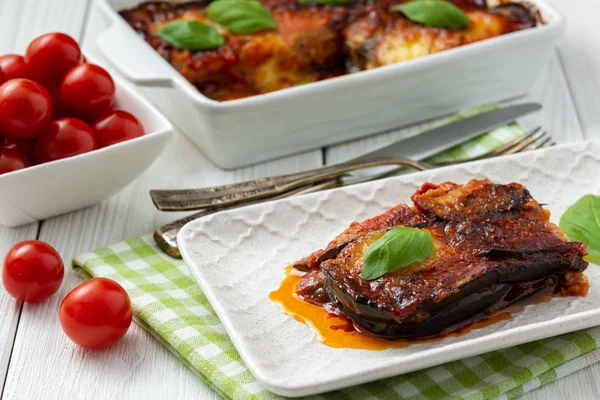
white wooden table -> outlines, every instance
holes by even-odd
[[[85,351],[72,344],[63,334],[58,321],[58,310],[61,299],[81,280],[68,272],[59,293],[49,300],[36,305],[18,303],[0,289],[0,399],[49,399],[92,398],[114,399],[153,398],[194,398],[210,400],[220,398],[153,338],[135,324],[124,339],[108,351]],[[176,216],[156,212],[148,197],[148,189],[167,187],[197,187],[234,182],[271,174],[292,172],[338,161],[364,148],[388,141],[393,134],[385,134],[341,145],[316,150],[232,172],[225,172],[212,165],[183,135],[177,135],[158,161],[141,177],[119,194],[97,206],[16,229],[0,228],[0,257],[17,241],[36,238],[54,244],[67,261],[79,254],[134,236],[147,233]],[[523,121],[529,126],[543,125],[559,143],[600,137],[600,2],[593,0],[549,0],[568,17],[567,34],[536,84],[528,99],[543,102],[544,108],[540,114]],[[95,35],[103,28],[102,21],[95,19],[93,0],[0,0],[0,53],[23,52],[28,42],[37,35],[51,31],[66,31],[93,52]],[[526,399],[600,399],[600,363],[526,395]]]

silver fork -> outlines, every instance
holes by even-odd
[[[371,175],[344,181],[341,176],[336,176],[320,182],[304,186],[266,198],[260,197],[241,204],[240,203],[220,208],[208,208],[184,218],[174,221],[159,228],[154,233],[154,239],[160,248],[172,257],[181,257],[176,240],[177,234],[184,225],[193,220],[226,209],[231,209],[257,203],[311,193],[334,188],[340,186],[360,183],[383,178],[397,173],[399,169],[381,174]],[[515,153],[549,147],[557,144],[544,132],[539,134],[540,128],[536,128],[522,136],[500,147],[481,156],[461,161],[466,162]],[[457,163],[448,163],[432,164],[420,163],[424,170],[455,164]]]
[[[457,161],[437,163],[418,162],[404,158],[383,158],[351,161],[293,174],[263,178],[235,184],[197,189],[169,190],[151,190],[150,195],[156,207],[162,211],[185,211],[205,209],[220,209],[235,205],[239,205],[282,194],[300,188],[347,175],[349,172],[383,166],[392,166],[407,167],[421,171],[434,168],[484,159],[501,155],[512,154],[521,150],[532,144],[552,140],[544,133],[540,133],[541,128],[538,127],[501,147],[477,157]]]

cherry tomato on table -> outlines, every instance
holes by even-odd
[[[62,118],[51,122],[45,132],[36,140],[34,148],[35,158],[38,163],[44,163],[78,155],[92,151],[97,149],[97,141],[94,133],[91,127],[83,121],[75,118]]]
[[[6,81],[4,72],[3,71],[1,67],[0,68],[0,84],[4,83]]]
[[[11,172],[30,167],[32,162],[28,159],[25,155],[18,151],[10,149],[0,149],[0,175]]]
[[[64,332],[72,341],[85,348],[98,349],[107,348],[122,338],[126,333],[132,321],[133,312],[128,294],[117,282],[106,278],[93,278],[77,287],[66,296],[61,305],[59,315],[60,322]]]
[[[16,78],[27,79],[29,76],[28,69],[24,59],[22,56],[15,54],[8,54],[6,55],[0,56],[0,67],[3,71],[5,80],[7,81],[11,79],[18,79]]]
[[[70,70],[63,79],[60,90],[61,98],[66,108],[71,111],[77,116],[86,119],[93,119],[108,110],[111,106],[114,100],[115,90],[115,85],[112,78],[106,70],[94,64],[81,64]]]
[[[27,48],[24,57],[30,77],[37,82],[44,84],[46,86],[59,84],[68,71],[79,64],[82,55],[80,48],[76,41],[68,35],[61,33],[49,33],[38,37],[31,42]]]
[[[46,89],[37,83],[26,79],[13,79],[6,82],[0,86],[0,131],[6,138],[17,140],[24,140],[31,139],[39,135],[50,121],[51,113],[51,100]]]
[[[64,274],[64,265],[60,256],[54,248],[48,244],[37,240],[29,240],[17,244],[6,255],[2,272],[2,279],[4,286],[11,296],[19,300],[27,302],[38,302],[44,300],[54,294],[60,287]]]
[[[99,147],[104,147],[145,135],[144,134],[144,129],[141,123],[134,116],[127,112],[122,110],[112,110],[103,114],[91,124],[96,134]]]

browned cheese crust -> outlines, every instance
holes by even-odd
[[[390,11],[390,7],[402,2],[398,0],[357,0],[350,5],[340,6],[301,5],[295,0],[259,0],[272,14],[278,25],[278,30],[260,32],[249,35],[234,34],[208,20],[201,12],[211,1],[201,0],[175,4],[165,1],[145,2],[130,10],[122,10],[121,15],[156,51],[205,95],[219,101],[232,100],[265,93],[358,71],[400,62],[477,41],[536,26],[536,17],[523,6],[509,4],[489,9],[481,5],[481,0],[454,0],[455,4],[464,10],[472,23],[472,28],[462,31],[433,28],[412,23],[400,14]],[[156,31],[172,20],[196,20],[212,25],[226,37],[226,44],[214,50],[194,51],[176,48],[156,35]]]

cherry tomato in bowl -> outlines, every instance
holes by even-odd
[[[137,118],[128,112],[121,110],[112,110],[103,114],[92,123],[92,127],[96,134],[99,147],[104,147],[139,137],[144,135],[144,128]]]
[[[26,140],[31,139],[39,135],[50,121],[51,115],[51,100],[48,92],[44,87],[37,83],[26,79],[13,79],[6,82],[0,86],[0,132],[7,138],[17,140]]]
[[[0,128],[0,149],[16,151],[20,156],[1,159],[8,164],[7,173],[0,175],[0,210],[0,224],[11,228],[49,218],[96,204],[117,193],[133,181],[155,161],[168,144],[173,129],[169,121],[140,95],[132,91],[116,75],[113,80],[102,68],[84,63],[95,63],[94,59],[83,53],[74,69],[92,70],[92,75],[99,75],[101,86],[93,86],[95,80],[80,76],[69,82],[70,70],[58,84],[42,85],[49,95],[51,103],[51,119],[35,137],[25,140],[14,134],[7,135]],[[125,142],[96,151],[99,147],[97,137],[90,125],[99,117],[112,109],[119,108],[130,112],[143,123],[145,137]],[[84,96],[100,92],[109,94],[101,98],[101,112],[81,115],[63,104],[62,95],[79,95]],[[76,123],[60,123],[64,118],[79,119]],[[22,57],[12,56],[7,61],[20,61]],[[25,148],[33,146],[33,157],[28,157],[29,151]],[[15,171],[16,169],[28,166],[30,162],[36,166]],[[86,81],[92,85],[90,91],[85,87]],[[38,157],[43,163],[36,162]],[[12,142],[6,145],[8,138]],[[54,131],[54,135],[47,133]]]
[[[114,102],[115,90],[116,92],[114,81],[108,72],[101,67],[93,64],[85,64],[76,66],[68,72],[61,83],[60,92],[62,101],[66,108],[71,111],[74,115],[84,119],[93,119],[108,110]]]
[[[69,112],[64,105],[60,96],[60,86],[47,86],[46,88],[50,96],[51,101],[52,105],[52,115],[51,119],[53,120],[69,116]]]
[[[52,296],[59,288],[62,282],[64,274],[64,264],[58,252],[47,243],[35,240],[28,240],[16,244],[7,254],[5,258],[2,273],[2,281],[5,288],[12,297],[25,302],[40,302]]]
[[[115,281],[105,278],[94,278],[85,282],[74,289],[65,297],[60,307],[59,316],[60,322],[64,332],[75,343],[85,348],[96,349],[106,348],[117,342],[125,335],[132,321],[133,311],[129,297],[125,290]]]
[[[11,149],[0,149],[0,175],[11,172],[30,167],[31,163],[29,159],[22,153],[18,151]]]
[[[54,32],[42,35],[32,41],[27,48],[24,56],[24,60],[27,66],[30,78],[46,86],[59,84],[69,70],[78,65],[82,56],[80,47],[74,39],[63,33]]]
[[[75,118],[62,118],[51,122],[45,132],[36,140],[34,148],[35,159],[39,164],[75,156],[92,151],[98,148],[95,134],[91,127],[83,121]]]
[[[28,79],[29,77],[28,69],[23,56],[15,54],[8,54],[0,56],[0,67],[4,74],[4,79],[7,81],[11,79]]]
[[[4,149],[15,150],[27,157],[29,161],[33,161],[34,157],[33,150],[33,142],[28,140],[22,140],[22,141],[5,138],[6,139],[0,140],[0,151]]]

